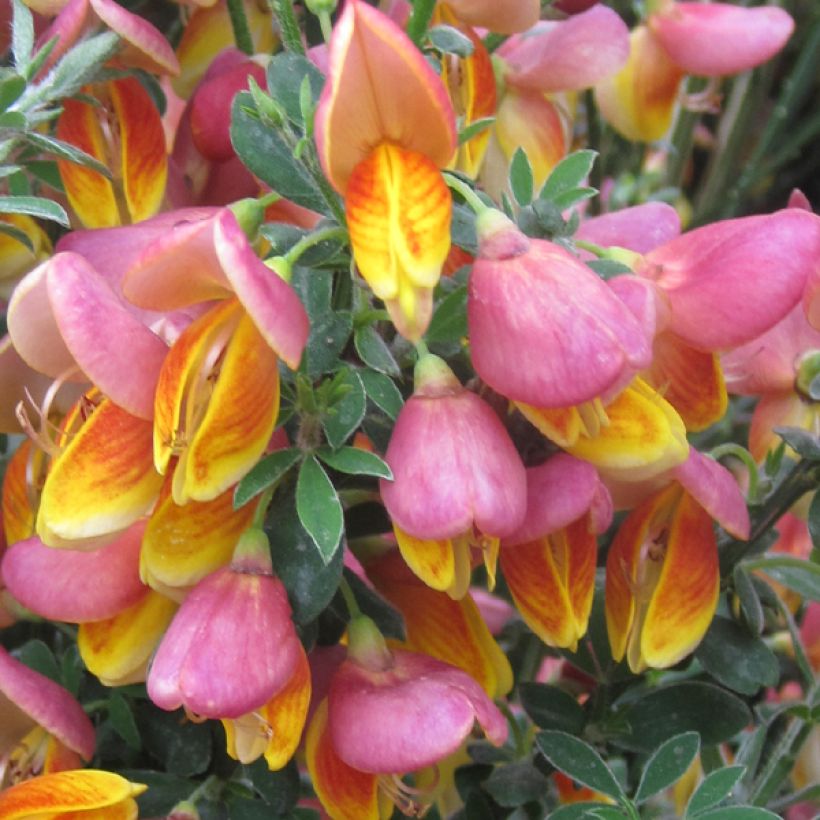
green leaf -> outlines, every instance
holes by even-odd
[[[745,766],[737,765],[715,770],[708,774],[695,790],[690,799],[686,809],[685,816],[690,817],[714,806],[728,796],[745,771]]]
[[[548,778],[529,762],[519,762],[496,768],[490,776],[484,783],[483,787],[500,806],[509,808],[540,799],[547,791],[549,786]]]
[[[591,269],[601,278],[605,280],[624,274],[632,274],[633,272],[628,266],[621,262],[611,259],[597,259],[584,262]]]
[[[99,70],[117,51],[121,42],[119,36],[109,30],[82,41],[65,54],[39,87],[40,95],[48,95],[52,100],[71,96],[83,86],[92,81]]]
[[[467,315],[466,311],[467,297],[467,289],[465,285],[455,289],[438,303],[427,331],[425,337],[428,344],[456,342],[467,336]]]
[[[517,147],[510,164],[509,177],[510,188],[517,203],[522,206],[528,205],[532,201],[534,188],[534,179],[531,165],[526,153],[522,147]]]
[[[807,519],[808,526],[814,548],[820,547],[820,493],[815,493],[810,504]]]
[[[551,201],[561,212],[581,202],[591,198],[597,195],[598,190],[590,187],[578,187],[561,193],[553,197]]]
[[[539,728],[561,730],[573,735],[580,735],[586,722],[586,715],[583,708],[572,695],[555,686],[536,683],[523,683],[518,686],[518,693],[522,706],[529,717]]]
[[[717,686],[708,683],[688,681],[664,686],[651,690],[644,696],[632,701],[618,713],[629,724],[630,730],[611,739],[621,747],[636,751],[651,752],[667,739],[686,731],[699,732],[703,745],[710,745],[727,741],[749,724],[753,718],[745,703],[736,696]]]
[[[362,613],[372,619],[385,637],[397,639],[402,641],[406,640],[406,630],[403,616],[390,602],[369,586],[352,571],[345,567],[344,576],[351,588]]]
[[[256,110],[249,92],[241,92],[234,97],[231,119],[231,140],[237,154],[250,171],[277,192],[300,205],[323,214],[329,213],[327,204],[317,184],[304,164],[293,157],[292,149],[279,130],[275,130],[250,113]]]
[[[751,632],[755,635],[760,636],[765,625],[763,607],[757,590],[748,573],[740,563],[734,566],[733,575],[734,588],[739,600],[742,615]]]
[[[781,583],[810,601],[820,601],[820,565],[799,558],[783,557],[768,557],[745,562],[744,566],[748,569],[759,569],[775,580]]]
[[[601,818],[607,820],[617,820],[625,817],[624,813],[615,807],[607,804],[590,802],[580,802],[559,807],[559,808],[549,814],[549,820],[589,820],[589,818]]]
[[[136,750],[141,749],[141,740],[136,721],[127,700],[115,690],[109,699],[108,706],[108,718],[113,729],[119,735],[129,748]]]
[[[434,48],[443,53],[447,53],[454,54],[463,58],[472,55],[474,50],[474,46],[470,38],[454,27],[447,25],[439,25],[432,28],[428,31],[428,36],[430,41]]]
[[[66,142],[37,132],[29,132],[26,136],[26,141],[31,145],[43,151],[82,166],[91,168],[110,180],[112,174],[107,167],[95,158]]]
[[[52,651],[43,641],[35,639],[27,642],[15,653],[17,659],[27,666],[56,682],[61,684],[61,673],[59,665]]]
[[[299,797],[299,789],[300,785],[298,767],[294,758],[284,768],[275,772],[270,771],[263,758],[259,758],[254,763],[244,767],[255,790],[268,803],[268,811],[279,815],[283,815],[294,807]]]
[[[820,461],[820,439],[816,436],[801,428],[789,427],[775,427],[774,432],[778,434],[796,453],[812,461]]]
[[[0,129],[11,131],[16,131],[21,132],[20,137],[28,129],[28,121],[25,114],[19,111],[6,111],[0,114]]]
[[[20,73],[24,73],[30,61],[35,37],[33,15],[26,5],[20,0],[12,0],[13,15],[12,34],[12,52],[14,65]]]
[[[698,820],[769,820],[769,818],[774,818],[774,820],[780,820],[779,815],[765,809],[761,808],[745,806],[730,806],[728,807],[714,809],[697,815]]]
[[[24,214],[56,222],[66,227],[70,225],[68,217],[64,209],[57,203],[41,197],[29,196],[0,196],[0,213]]]
[[[57,163],[53,160],[34,160],[26,163],[26,171],[34,178],[47,185],[56,191],[61,194],[65,194],[65,189],[57,167]]]
[[[324,562],[308,533],[302,525],[296,510],[295,483],[289,478],[277,491],[271,504],[265,529],[271,544],[271,556],[274,574],[281,580],[287,591],[295,622],[303,626],[314,620],[328,605],[335,595],[342,572],[343,562],[343,550],[337,550],[328,564]]]
[[[344,529],[344,521],[342,507],[335,489],[324,470],[314,456],[308,456],[303,462],[300,468],[296,491],[296,506],[299,519],[316,546],[325,564],[330,561],[339,546]]]
[[[188,777],[200,774],[207,770],[212,758],[212,739],[210,727],[207,723],[194,723],[185,719],[181,710],[174,712],[159,711],[147,702],[135,704],[137,722],[145,749],[154,757],[162,763],[164,769],[170,774]]]
[[[555,201],[557,197],[580,186],[583,181],[588,177],[596,157],[598,155],[596,151],[586,149],[572,153],[559,163],[553,170],[539,193],[539,198],[543,200]]]
[[[719,616],[714,618],[695,654],[707,672],[726,687],[747,695],[755,694],[761,687],[775,686],[779,678],[779,665],[775,656],[762,640],[749,634],[745,629],[734,622]]]
[[[357,329],[354,335],[354,345],[359,356],[364,363],[374,370],[394,376],[400,376],[401,371],[384,339],[372,325],[368,324]]]
[[[324,84],[324,77],[315,65],[305,57],[290,51],[281,51],[270,59],[267,69],[267,78],[268,92],[283,108],[291,122],[300,126],[304,125],[301,96],[301,90],[304,80],[307,79],[310,99],[314,109]]]
[[[652,755],[644,768],[634,800],[639,804],[678,781],[682,777],[698,754],[700,742],[697,732],[686,732],[664,742]]]
[[[322,419],[322,426],[328,441],[332,448],[337,449],[342,446],[361,424],[366,412],[366,395],[362,381],[357,371],[347,368],[341,384],[349,387],[348,391],[329,408],[331,412]]]
[[[393,420],[397,418],[404,402],[401,394],[392,379],[383,374],[368,370],[360,370],[358,372],[367,396],[373,403]]]
[[[297,448],[289,448],[283,450],[279,450],[262,458],[238,484],[235,489],[233,503],[235,510],[244,505],[250,500],[278,482],[299,460],[303,452]]]
[[[24,231],[11,224],[4,222],[0,222],[0,233],[4,234],[23,244],[33,255],[34,252],[34,247],[32,241]]]
[[[554,767],[578,782],[615,799],[619,800],[625,797],[619,784],[596,750],[578,738],[564,732],[548,730],[537,734],[536,741],[541,752]]]
[[[358,475],[365,475],[392,480],[393,475],[388,465],[376,454],[354,447],[343,447],[335,451],[328,448],[320,448],[316,454],[323,462],[333,469],[347,474]]]
[[[495,117],[487,117],[475,121],[461,130],[458,135],[458,145],[460,146],[464,144],[474,137],[485,131],[493,125],[495,121]]]
[[[4,111],[22,95],[26,88],[27,83],[24,77],[16,74],[12,74],[0,80],[0,111]]]
[[[478,252],[478,244],[475,226],[475,215],[471,209],[463,205],[458,204],[454,204],[452,209],[451,232],[452,242],[470,253],[474,255]]]

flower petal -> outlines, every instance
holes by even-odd
[[[140,222],[154,215],[160,207],[165,191],[167,175],[167,157],[165,147],[165,138],[159,113],[147,92],[136,78],[126,78],[110,82],[109,87],[112,104],[119,128],[121,151],[121,171],[125,197],[132,222]]]
[[[27,439],[23,441],[7,463],[2,486],[2,520],[5,543],[10,546],[31,536],[34,532],[35,518],[35,505],[33,497],[33,489],[29,485],[28,475],[30,467],[33,475],[39,475],[44,455],[41,451],[35,449],[32,441]]]
[[[80,624],[78,632],[78,649],[85,665],[105,686],[115,686],[144,681],[148,662],[172,619],[177,607],[176,603],[148,588],[136,603],[111,618]]]
[[[306,761],[312,784],[323,806],[330,816],[342,820],[380,820],[377,777],[350,767],[340,759],[333,746],[328,721],[328,707],[326,698],[320,704],[313,716],[306,736]]]
[[[642,254],[648,252],[679,235],[681,230],[680,218],[675,208],[666,203],[653,201],[611,212],[584,220],[575,235],[576,238],[605,247],[622,247]]]
[[[456,137],[453,111],[443,83],[404,32],[385,15],[361,0],[349,0],[335,25],[330,45],[329,73],[317,110],[315,130],[320,159],[325,172],[337,190],[344,192],[355,167],[380,143],[389,143],[428,157],[439,168],[447,165],[456,149]]]
[[[525,31],[537,22],[541,6],[537,0],[448,0],[447,4],[459,19],[469,25],[487,29],[500,34],[509,34]]]
[[[426,584],[434,590],[445,591],[453,584],[455,577],[455,564],[452,544],[449,539],[427,540],[416,538],[405,532],[394,522],[393,527],[397,542],[403,558],[412,571]]]

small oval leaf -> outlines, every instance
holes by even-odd
[[[698,753],[701,740],[696,732],[687,732],[669,739],[660,746],[652,755],[644,768],[638,789],[635,795],[635,801],[640,803],[675,783],[682,777]]]
[[[340,543],[344,527],[342,507],[335,489],[324,470],[314,456],[309,456],[303,462],[299,472],[296,491],[296,505],[298,518],[318,549],[326,565],[335,553]]]

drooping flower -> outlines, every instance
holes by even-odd
[[[492,744],[500,745],[507,739],[507,722],[478,684],[463,671],[421,654],[388,649],[373,622],[361,615],[351,622],[348,655],[334,673],[327,698],[317,707],[308,729],[306,753],[308,769],[321,804],[333,820],[377,820],[385,815],[380,790],[403,811],[417,815],[420,808],[401,776],[431,766],[456,751],[478,721]]]
[[[631,670],[637,674],[648,667],[663,668],[673,665],[692,652],[705,634],[716,609],[720,582],[717,548],[712,519],[717,519],[734,537],[747,538],[749,530],[748,511],[734,479],[726,469],[692,449],[686,463],[675,470],[673,481],[638,505],[622,523],[608,553],[606,577],[606,621],[614,660],[626,658]]]
[[[394,475],[393,481],[381,480],[381,497],[392,519],[399,548],[412,571],[435,590],[447,591],[455,598],[462,598],[468,589],[471,569],[470,546],[480,547],[490,574],[494,575],[499,539],[517,528],[523,518],[526,501],[525,469],[504,427],[489,406],[480,398],[463,387],[444,361],[428,353],[421,357],[416,367],[415,391],[398,416],[385,457]]]
[[[518,531],[503,540],[500,558],[501,568],[515,604],[528,626],[548,645],[568,648],[573,651],[585,633],[592,605],[597,557],[597,534],[608,527],[612,516],[612,503],[593,466],[565,454],[557,454],[543,464],[527,470],[528,494],[526,519]]]
[[[451,195],[438,170],[450,162],[456,147],[454,114],[442,82],[409,38],[388,18],[361,0],[349,0],[336,24],[330,44],[329,73],[317,110],[315,132],[322,168],[335,188],[344,195],[349,231],[356,265],[378,297],[384,300],[398,332],[415,342],[427,328],[432,312],[432,293],[450,246]]]

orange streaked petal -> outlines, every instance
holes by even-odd
[[[220,371],[203,418],[177,468],[173,493],[179,504],[187,500],[208,501],[214,499],[246,474],[263,454],[275,427],[280,402],[278,357],[268,345],[248,315],[243,313],[225,352]],[[177,484],[176,479],[184,468],[184,483]]]
[[[393,528],[398,546],[403,558],[413,573],[434,590],[447,591],[453,584],[456,574],[453,546],[449,539],[433,540],[417,539],[394,524]]]
[[[273,732],[264,754],[269,770],[276,771],[283,768],[295,753],[301,739],[308,711],[312,691],[310,669],[306,654],[302,651],[300,660],[290,681],[261,711]]]
[[[406,34],[384,14],[359,0],[346,3],[342,14],[336,22],[330,44],[328,77],[320,99],[315,128],[317,145],[323,168],[336,189],[344,193],[354,170],[379,143],[390,143],[426,157],[437,167],[446,167],[456,147],[455,117],[448,96],[441,80]]]
[[[646,614],[641,637],[641,656],[646,665],[656,668],[665,668],[673,665],[692,652],[702,639],[712,620],[718,601],[720,580],[717,548],[712,521],[707,512],[687,493],[683,493],[672,518],[661,573]]]
[[[382,594],[401,611],[405,621],[406,637],[403,647],[411,651],[423,653],[463,669],[478,682],[491,698],[502,697],[510,691],[513,681],[509,661],[492,636],[473,599],[468,595],[457,601],[424,585],[410,573],[397,556],[380,559],[386,563],[382,572],[380,561],[367,566],[368,575]]]
[[[30,467],[34,477],[40,473],[36,465],[44,460],[44,454],[35,448],[30,440],[24,440],[7,464],[2,487],[2,518],[6,544],[11,545],[29,537],[34,533],[35,516],[28,476]]]
[[[566,529],[529,543],[503,549],[501,555],[502,570],[518,609],[528,626],[548,645],[576,650],[579,639],[585,634],[592,604],[597,547],[595,536],[590,530],[588,519],[585,515]]]
[[[582,431],[582,422],[581,417],[576,407],[558,408],[538,408],[519,402],[513,403],[527,420],[546,437],[562,447],[569,447],[576,443]]]
[[[701,431],[723,417],[727,407],[728,399],[721,366],[717,354],[695,350],[670,333],[660,333],[654,340],[652,366],[648,373],[648,380],[679,413],[689,431]]]
[[[144,681],[149,660],[177,609],[176,603],[149,588],[144,597],[135,604],[110,619],[80,624],[78,632],[78,649],[86,666],[106,687]]]
[[[233,487],[208,502],[191,501],[182,506],[175,504],[169,490],[174,477],[169,476],[160,499],[147,524],[140,554],[140,572],[143,582],[161,591],[168,587],[190,587],[215,570],[229,563],[239,537],[251,524],[257,503],[250,503],[237,510],[233,509]]]
[[[57,160],[58,168],[70,204],[84,226],[88,228],[114,227],[121,224],[121,215],[112,183],[95,170],[64,160]],[[56,136],[81,150],[107,165],[108,151],[100,122],[100,110],[90,104],[67,98],[63,103],[63,111],[57,122]]]
[[[668,130],[671,123],[678,91],[684,72],[672,63],[655,37],[644,25],[639,25],[631,32],[629,59],[622,69],[596,86],[595,99],[605,120],[628,139],[649,142],[660,139]]]
[[[118,122],[121,144],[121,170],[126,201],[132,222],[139,222],[152,216],[159,210],[165,190],[167,175],[167,159],[164,134],[160,115],[147,92],[136,78],[127,78],[110,82],[109,87],[113,108]]]
[[[354,255],[358,268],[377,296],[395,307],[390,314],[401,333],[411,340],[421,338],[429,322],[432,305],[430,291],[437,283],[450,246],[451,195],[437,167],[423,155],[389,144],[380,144],[355,169],[350,178],[346,199],[347,218]]]
[[[606,475],[632,481],[648,479],[684,462],[689,454],[685,425],[673,407],[641,379],[635,379],[613,402],[606,406],[607,423],[593,438],[580,437],[575,444],[566,449],[573,455],[590,462]]]
[[[132,416],[105,398],[78,430],[66,448],[53,463],[43,489],[37,519],[37,532],[43,542],[51,546],[73,546],[65,542],[93,538],[121,531],[150,510],[162,485],[162,478],[153,468],[151,440],[151,422]]]
[[[781,439],[773,430],[777,427],[796,427],[808,430],[816,429],[818,411],[816,403],[804,401],[796,392],[790,390],[777,393],[767,393],[762,395],[753,413],[749,431],[749,449],[756,462],[760,463],[764,460],[768,451],[775,448],[781,443]],[[794,457],[793,451],[787,446],[786,453]]]
[[[208,380],[211,370],[235,328],[243,311],[236,299],[225,300],[190,324],[174,343],[164,361],[158,380],[154,410],[153,450],[156,469],[165,475],[172,456],[182,450],[193,436],[195,428],[204,411],[211,389]]]
[[[314,713],[306,737],[306,762],[315,791],[324,808],[334,820],[380,820],[377,775],[361,772],[349,766],[340,759],[333,748],[331,736],[327,722],[328,705],[325,698]]]
[[[25,781],[0,792],[0,816],[6,820],[21,820],[35,816],[51,817],[53,812],[63,816],[68,812],[99,809],[112,810],[112,815],[88,815],[93,816],[119,818],[124,815],[116,813],[115,804],[125,801],[145,791],[146,787],[140,784],[135,784],[116,774],[98,770],[73,770],[48,774]]]
[[[613,657],[618,662],[626,655],[634,630],[639,607],[645,610],[658,574],[653,572],[653,578],[648,578],[641,565],[641,560],[648,551],[650,540],[660,536],[663,526],[670,516],[673,507],[681,493],[679,486],[674,483],[665,490],[650,497],[632,511],[620,526],[607,554],[605,593],[605,606],[607,630]]]

